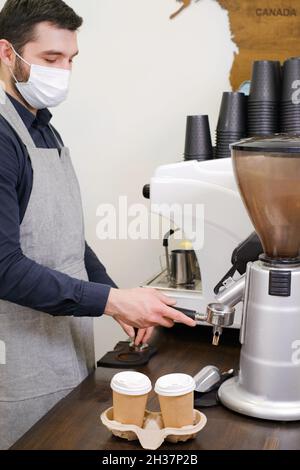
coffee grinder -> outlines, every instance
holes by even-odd
[[[232,157],[235,175],[243,201],[263,246],[264,252],[257,261],[248,263],[246,275],[236,283],[232,279],[223,286],[216,298],[217,302],[208,306],[208,312],[215,314],[215,324],[219,322],[221,331],[226,319],[233,317],[235,305],[243,300],[242,322],[240,334],[241,350],[239,375],[223,383],[219,391],[220,401],[227,407],[242,414],[263,419],[286,421],[300,420],[300,136],[275,135],[271,137],[246,139],[232,145]]]

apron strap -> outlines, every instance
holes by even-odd
[[[7,96],[2,87],[0,87],[0,113],[3,117],[10,125],[15,131],[22,141],[27,148],[37,148],[29,132],[21,118],[10,100]]]

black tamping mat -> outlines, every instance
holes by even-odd
[[[139,347],[134,346],[130,342],[126,341],[121,341],[115,346],[114,350],[107,353],[97,362],[97,367],[118,368],[118,369],[127,368],[125,369],[138,367],[146,365],[153,356],[157,353],[157,349],[150,345]]]

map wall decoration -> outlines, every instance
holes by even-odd
[[[250,79],[253,60],[279,60],[283,62],[287,58],[300,56],[300,0],[215,0],[228,14],[229,22],[233,40],[239,51],[235,56],[230,75],[230,80],[233,90],[237,89],[243,81]],[[169,5],[174,4],[174,10],[170,17],[170,21],[180,21],[182,14],[193,14],[193,10],[198,7],[202,0],[171,0]]]

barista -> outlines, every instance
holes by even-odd
[[[8,448],[58,402],[83,380],[94,369],[93,317],[112,316],[130,336],[134,336],[133,326],[139,329],[135,343],[147,342],[155,325],[171,327],[175,320],[194,327],[196,323],[173,309],[174,301],[153,290],[145,289],[118,290],[101,263],[85,241],[80,191],[68,150],[60,135],[51,123],[52,116],[48,108],[57,106],[64,101],[67,95],[73,60],[78,55],[77,32],[83,20],[61,0],[8,0],[0,13],[0,77],[5,88],[0,105],[0,340],[5,355],[0,362],[0,449]],[[84,132],[82,139],[89,138]]]

